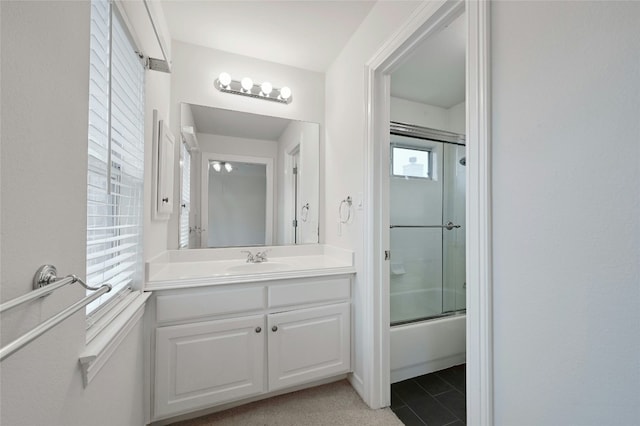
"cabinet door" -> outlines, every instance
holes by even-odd
[[[264,360],[265,346],[264,315],[173,326],[157,328],[156,333],[155,398],[154,418],[159,418],[261,393],[264,389]]]
[[[303,309],[268,315],[268,357],[269,387],[270,391],[323,378],[350,371],[350,303],[343,303],[315,308]]]

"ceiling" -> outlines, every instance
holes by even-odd
[[[260,1],[176,0],[162,0],[162,6],[172,38],[184,42],[314,71],[325,72],[372,8],[375,2],[366,0],[315,1],[311,0],[283,1],[264,0]]]
[[[181,41],[304,69],[320,72],[325,72],[373,7],[375,1],[363,0],[293,0],[283,1],[261,0],[256,1],[182,0],[161,0],[164,13],[172,38]],[[424,41],[404,64],[391,75],[391,96],[449,109],[465,99],[465,49],[466,39],[464,14],[437,34]]]
[[[424,41],[404,64],[391,75],[391,92],[392,96],[443,108],[449,108],[465,100],[465,52],[466,40],[465,17],[464,13],[442,31]]]
[[[292,120],[280,118],[203,106],[191,105],[196,131],[202,133],[253,139],[277,141]]]

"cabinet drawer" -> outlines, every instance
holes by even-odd
[[[265,305],[265,287],[254,287],[250,288],[229,290],[219,290],[215,289],[207,291],[173,295],[158,295],[157,300],[157,308],[156,319],[159,324],[176,321],[187,320],[226,314],[264,309]]]
[[[339,277],[337,278],[327,278],[311,281],[301,282],[293,284],[274,285],[269,287],[268,293],[269,307],[280,307],[332,301],[347,300],[350,298],[350,277]]]

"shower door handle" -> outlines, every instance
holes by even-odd
[[[459,228],[462,226],[460,225],[456,225],[452,222],[450,220],[447,224],[443,225],[390,225],[390,229],[397,228],[446,228],[447,230],[451,230],[455,228]]]

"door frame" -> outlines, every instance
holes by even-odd
[[[301,143],[299,142],[285,148],[284,157],[284,170],[282,175],[284,176],[283,197],[282,206],[278,206],[282,209],[283,220],[279,225],[283,229],[279,232],[283,239],[282,243],[290,245],[298,244],[296,241],[296,234],[297,230],[291,225],[296,218],[299,190],[299,169],[297,176],[293,174],[292,170],[294,166],[299,168],[300,164],[300,159]],[[295,189],[297,184],[298,188]]]
[[[492,295],[490,119],[490,33],[490,0],[447,0],[422,3],[395,35],[389,39],[365,66],[366,108],[365,203],[367,207],[364,222],[366,255],[363,281],[373,285],[366,286],[363,306],[366,326],[364,333],[364,398],[371,407],[378,408],[390,405],[390,312],[388,279],[389,263],[384,260],[384,251],[389,249],[389,194],[384,185],[384,172],[388,167],[388,154],[390,112],[390,74],[414,51],[418,44],[437,32],[465,10],[467,27],[466,78],[466,135],[467,145],[466,244],[467,288],[466,339],[467,361],[467,418],[470,425],[493,425]]]

